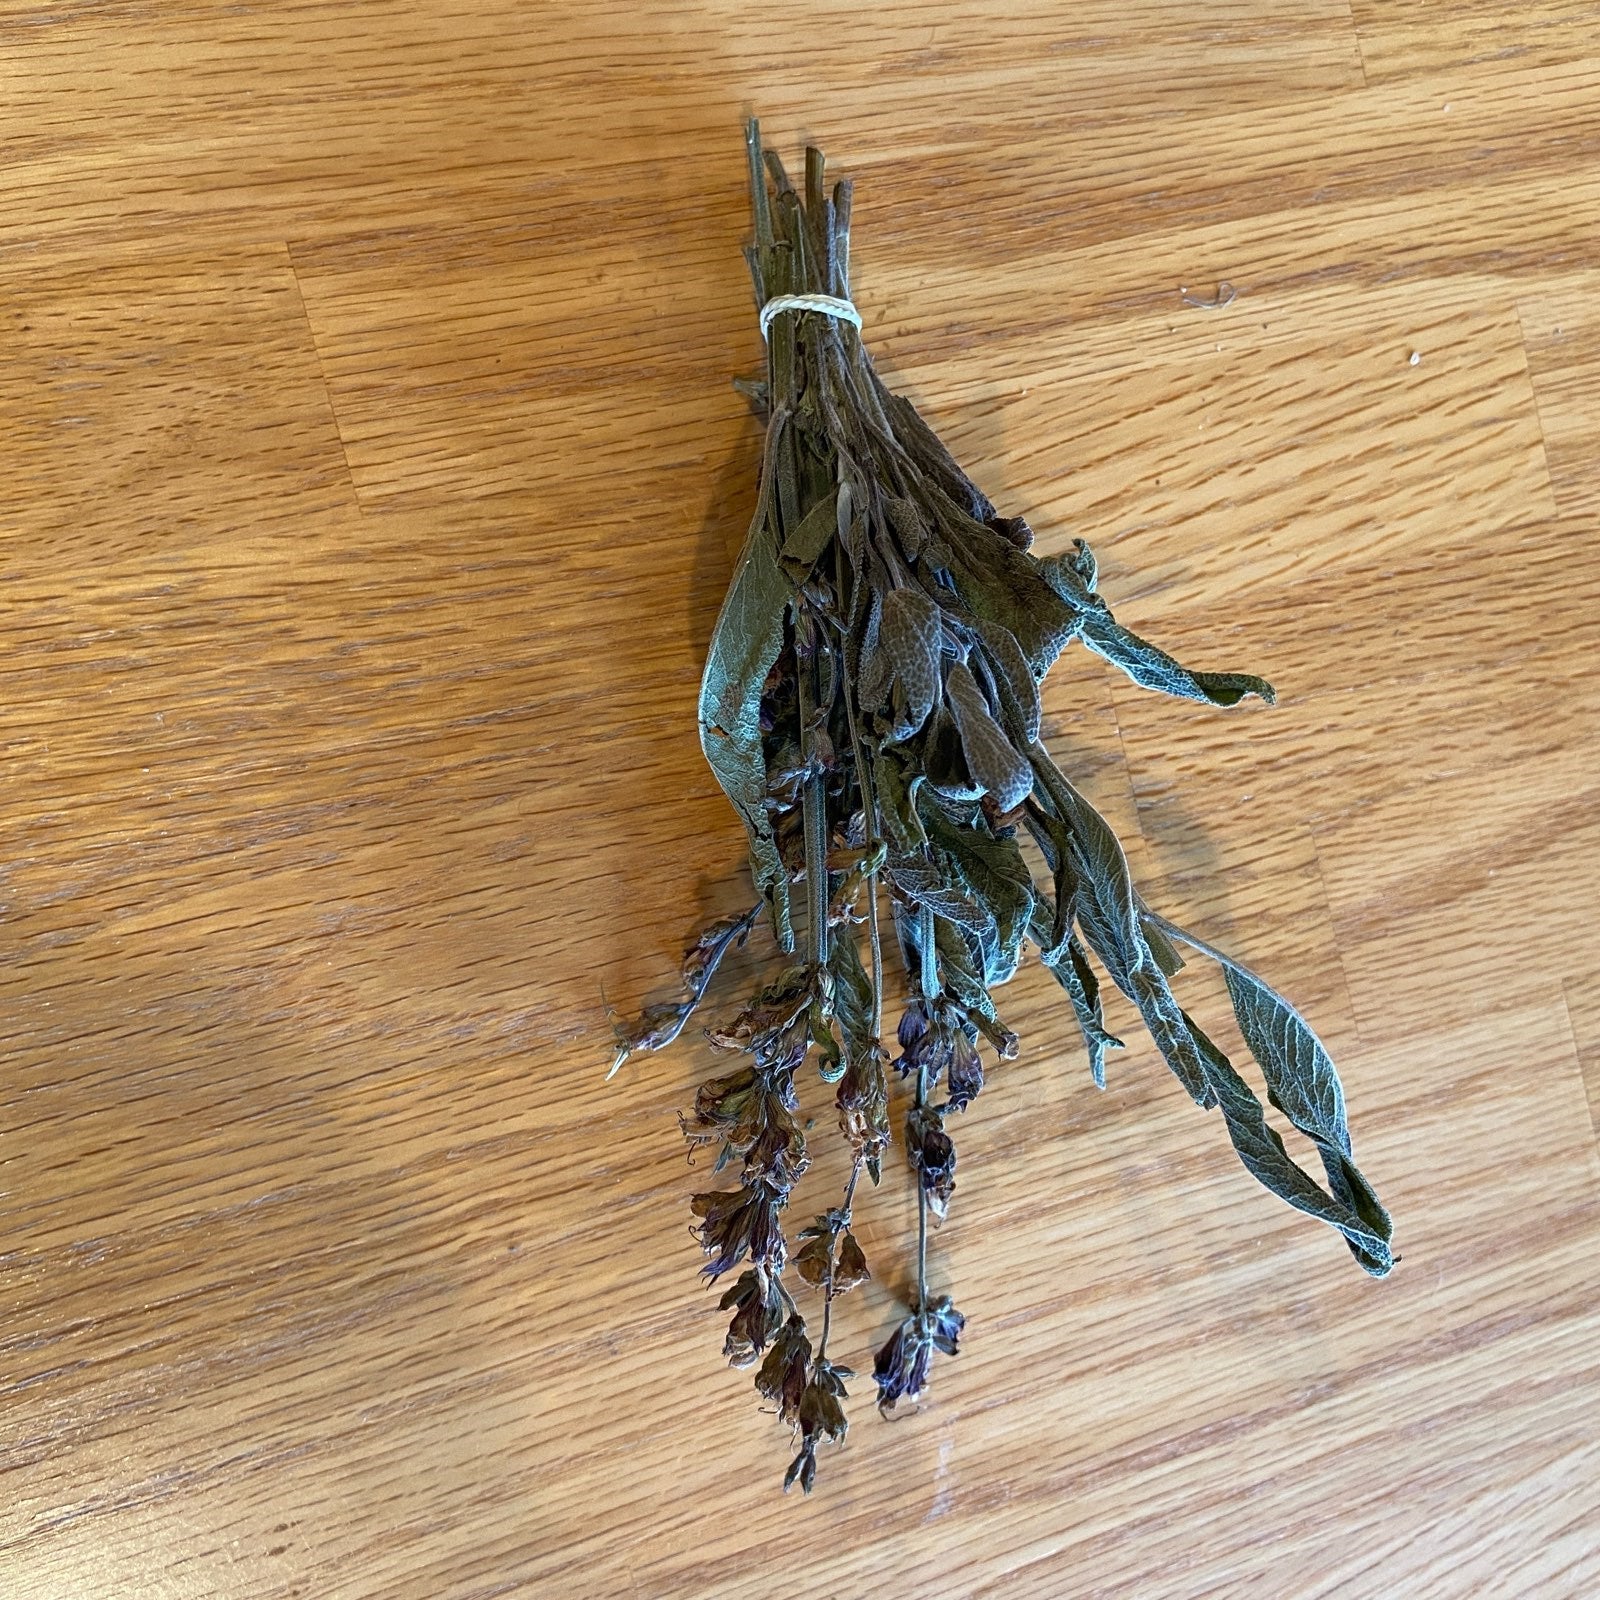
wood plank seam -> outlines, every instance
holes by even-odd
[[[292,243],[285,239],[280,241],[294,284],[313,353],[316,358],[321,385],[338,441],[353,505],[363,515],[368,513],[352,468],[344,430],[329,380],[326,360],[311,317]]]
[[[1540,398],[1539,385],[1535,377],[1529,351],[1528,335],[1521,297],[1513,297],[1512,308],[1517,320],[1524,371],[1527,380],[1539,433],[1546,480],[1552,501],[1560,511],[1566,509],[1565,499],[1557,483],[1550,461],[1550,442]]]

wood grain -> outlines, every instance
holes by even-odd
[[[574,0],[300,0],[263,9],[174,0],[1,6],[0,469],[5,474],[0,839],[0,1592],[26,1600],[91,1597],[946,1596],[1423,1600],[1600,1592],[1600,973],[1587,935],[1600,878],[1595,231],[1600,222],[1600,68],[1593,6],[1012,0],[805,9]],[[1134,1028],[1098,1094],[1053,987],[1026,968],[1006,996],[1024,1047],[962,1124],[960,1189],[933,1263],[969,1314],[969,1336],[917,1415],[882,1423],[865,1401],[809,1501],[779,1495],[783,1433],[729,1370],[686,1227],[690,1173],[672,1117],[709,1063],[693,1041],[605,1082],[607,1012],[666,991],[685,935],[744,896],[740,836],[692,733],[700,660],[752,500],[758,432],[727,380],[761,360],[745,275],[740,117],[752,108],[784,149],[815,136],[857,181],[856,292],[879,363],[1047,550],[1089,537],[1120,616],[1197,664],[1265,671],[1281,703],[1227,714],[1154,699],[1074,656],[1046,686],[1048,738],[1117,827],[1155,904],[1215,934],[1302,1001],[1342,1064],[1361,1161],[1395,1210],[1402,1266],[1366,1282],[1331,1235],[1258,1193]],[[903,1293],[913,1204],[895,1162],[860,1222],[875,1280],[843,1306],[841,1356],[865,1371]]]

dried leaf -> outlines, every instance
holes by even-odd
[[[938,697],[941,632],[938,607],[920,591],[900,587],[874,600],[863,644],[861,674],[858,691],[862,710],[882,729],[887,743],[908,740],[924,726]]]
[[[781,561],[802,582],[824,551],[829,548],[837,530],[840,496],[835,492],[818,498],[799,522],[786,536],[781,550]]]
[[[1342,1086],[1331,1057],[1301,1013],[1248,967],[1170,924],[1170,932],[1220,962],[1243,1040],[1264,1074],[1270,1103],[1316,1145],[1329,1181],[1330,1198],[1343,1212],[1339,1220],[1319,1209],[1317,1213],[1343,1230],[1357,1260],[1368,1272],[1381,1276],[1393,1266],[1391,1217],[1353,1161]]]
[[[776,938],[785,952],[793,947],[787,879],[766,806],[768,787],[760,718],[762,692],[783,644],[785,617],[793,591],[777,562],[776,540],[766,509],[774,441],[784,426],[780,415],[772,424],[760,503],[712,635],[701,685],[699,716],[702,748],[717,780],[747,828],[754,885],[770,905]]]
[[[1330,1224],[1344,1234],[1354,1257],[1373,1276],[1384,1276],[1393,1266],[1391,1222],[1364,1181],[1360,1179],[1361,1209],[1325,1192],[1288,1154],[1280,1135],[1267,1124],[1263,1107],[1219,1049],[1188,1018],[1184,1018],[1204,1055],[1208,1079],[1227,1123],[1230,1139],[1245,1166],[1262,1184],[1292,1206]]]
[[[1053,557],[1039,564],[1039,569],[1057,595],[1076,615],[1078,631],[1084,643],[1145,688],[1227,707],[1252,694],[1272,704],[1276,695],[1268,681],[1250,674],[1194,672],[1180,665],[1174,658],[1115,621],[1107,604],[1093,590],[1096,570],[1092,553],[1081,541],[1072,555]]]
[[[985,982],[987,989],[1007,981],[1014,974],[1029,927],[1035,899],[1031,875],[1010,830],[996,834],[981,817],[969,826],[959,826],[941,806],[930,802],[924,810],[924,821],[935,860],[946,880],[960,886],[968,900],[988,913],[975,932],[992,935],[994,954],[986,963]]]
[[[994,796],[994,803],[1002,813],[1014,809],[1032,790],[1034,778],[1029,762],[1017,751],[993,717],[974,678],[964,662],[952,662],[946,674],[947,699],[958,729],[968,768],[975,784]]]
[[[977,622],[975,626],[989,660],[1002,701],[1002,709],[1014,726],[1007,731],[1021,740],[1023,749],[1039,737],[1042,714],[1038,683],[1014,635],[1006,628],[994,622]]]

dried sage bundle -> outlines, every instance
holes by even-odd
[[[784,1483],[813,1487],[818,1444],[845,1438],[848,1370],[829,1355],[836,1300],[869,1275],[852,1223],[861,1173],[876,1184],[891,1137],[891,1079],[904,1082],[903,1141],[920,1200],[914,1292],[873,1362],[878,1404],[885,1411],[924,1392],[934,1353],[955,1354],[965,1321],[949,1297],[929,1289],[928,1231],[946,1219],[957,1184],[953,1127],[984,1088],[984,1048],[1004,1062],[1018,1051],[993,1002],[1030,947],[1067,994],[1098,1086],[1115,1040],[1104,1025],[1100,972],[1132,1002],[1167,1062],[1198,1106],[1218,1108],[1240,1161],[1269,1190],[1340,1231],[1359,1265],[1378,1276],[1392,1267],[1390,1218],[1353,1161],[1340,1083],[1328,1054],[1301,1015],[1249,969],[1145,905],[1112,829],[1054,763],[1040,739],[1040,683],[1063,648],[1078,640],[1148,688],[1225,707],[1273,690],[1250,674],[1194,672],[1119,624],[1097,589],[1095,557],[1081,540],[1066,554],[1036,558],[1027,522],[998,514],[907,401],[884,388],[865,351],[849,295],[851,185],[825,190],[823,155],[809,148],[802,192],[750,122],[747,132],[755,242],[746,252],[769,346],[766,383],[744,386],[768,421],[755,513],[710,645],[699,705],[703,751],[748,832],[756,904],[704,930],[685,958],[683,994],[620,1031],[617,1059],[672,1042],[703,998],[721,960],[765,919],[777,946],[771,976],[731,1019],[706,1031],[730,1069],[702,1083],[683,1129],[733,1181],[692,1198],[707,1279],[726,1279],[727,1359],[756,1369],[755,1384],[799,1441]],[[1221,964],[1240,1033],[1264,1076],[1269,1104],[1317,1147],[1323,1180],[1295,1163],[1253,1089],[1172,994],[1182,945]],[[808,1060],[828,1086],[853,1160],[842,1196],[790,1234],[789,1203],[809,1164],[799,1085]],[[885,940],[899,952],[910,986],[892,1057],[881,1036]],[[1038,875],[1020,847],[1024,835],[1037,846]]]

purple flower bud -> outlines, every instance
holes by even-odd
[[[782,1419],[793,1425],[798,1419],[801,1400],[806,1388],[812,1346],[806,1335],[804,1320],[795,1312],[790,1317],[774,1340],[755,1381],[755,1386],[762,1395],[776,1402]]]
[[[961,1030],[956,1030],[953,1040],[947,1078],[948,1107],[953,1110],[963,1110],[977,1095],[984,1085],[984,1075],[978,1051],[973,1041]]]
[[[781,1271],[786,1257],[786,1248],[778,1214],[787,1196],[759,1181],[737,1190],[708,1192],[692,1196],[691,1207],[700,1220],[694,1230],[709,1260],[702,1270],[706,1277],[713,1280],[747,1257],[774,1273]]]
[[[898,1038],[902,1051],[910,1052],[927,1031],[929,1022],[927,1011],[922,1000],[913,1000],[903,1014],[898,1027]]]
[[[734,1286],[724,1293],[719,1303],[721,1309],[735,1308],[724,1346],[724,1354],[732,1366],[741,1367],[751,1365],[783,1324],[783,1302],[775,1279],[763,1267],[745,1270]]]
[[[889,1411],[903,1398],[916,1399],[925,1387],[931,1355],[931,1345],[921,1336],[916,1317],[911,1317],[904,1320],[875,1357],[873,1377],[878,1386],[878,1403],[880,1410]]]
[[[955,1184],[954,1174],[956,1154],[953,1142],[944,1131],[942,1113],[934,1107],[912,1108],[907,1118],[906,1139],[908,1158],[918,1174],[930,1208],[938,1221],[945,1217]]]
[[[878,1402],[880,1409],[887,1412],[901,1399],[917,1400],[927,1386],[931,1357],[935,1350],[952,1355],[957,1354],[957,1342],[966,1320],[947,1297],[939,1297],[905,1319],[878,1354],[874,1368],[874,1377],[879,1389]]]

